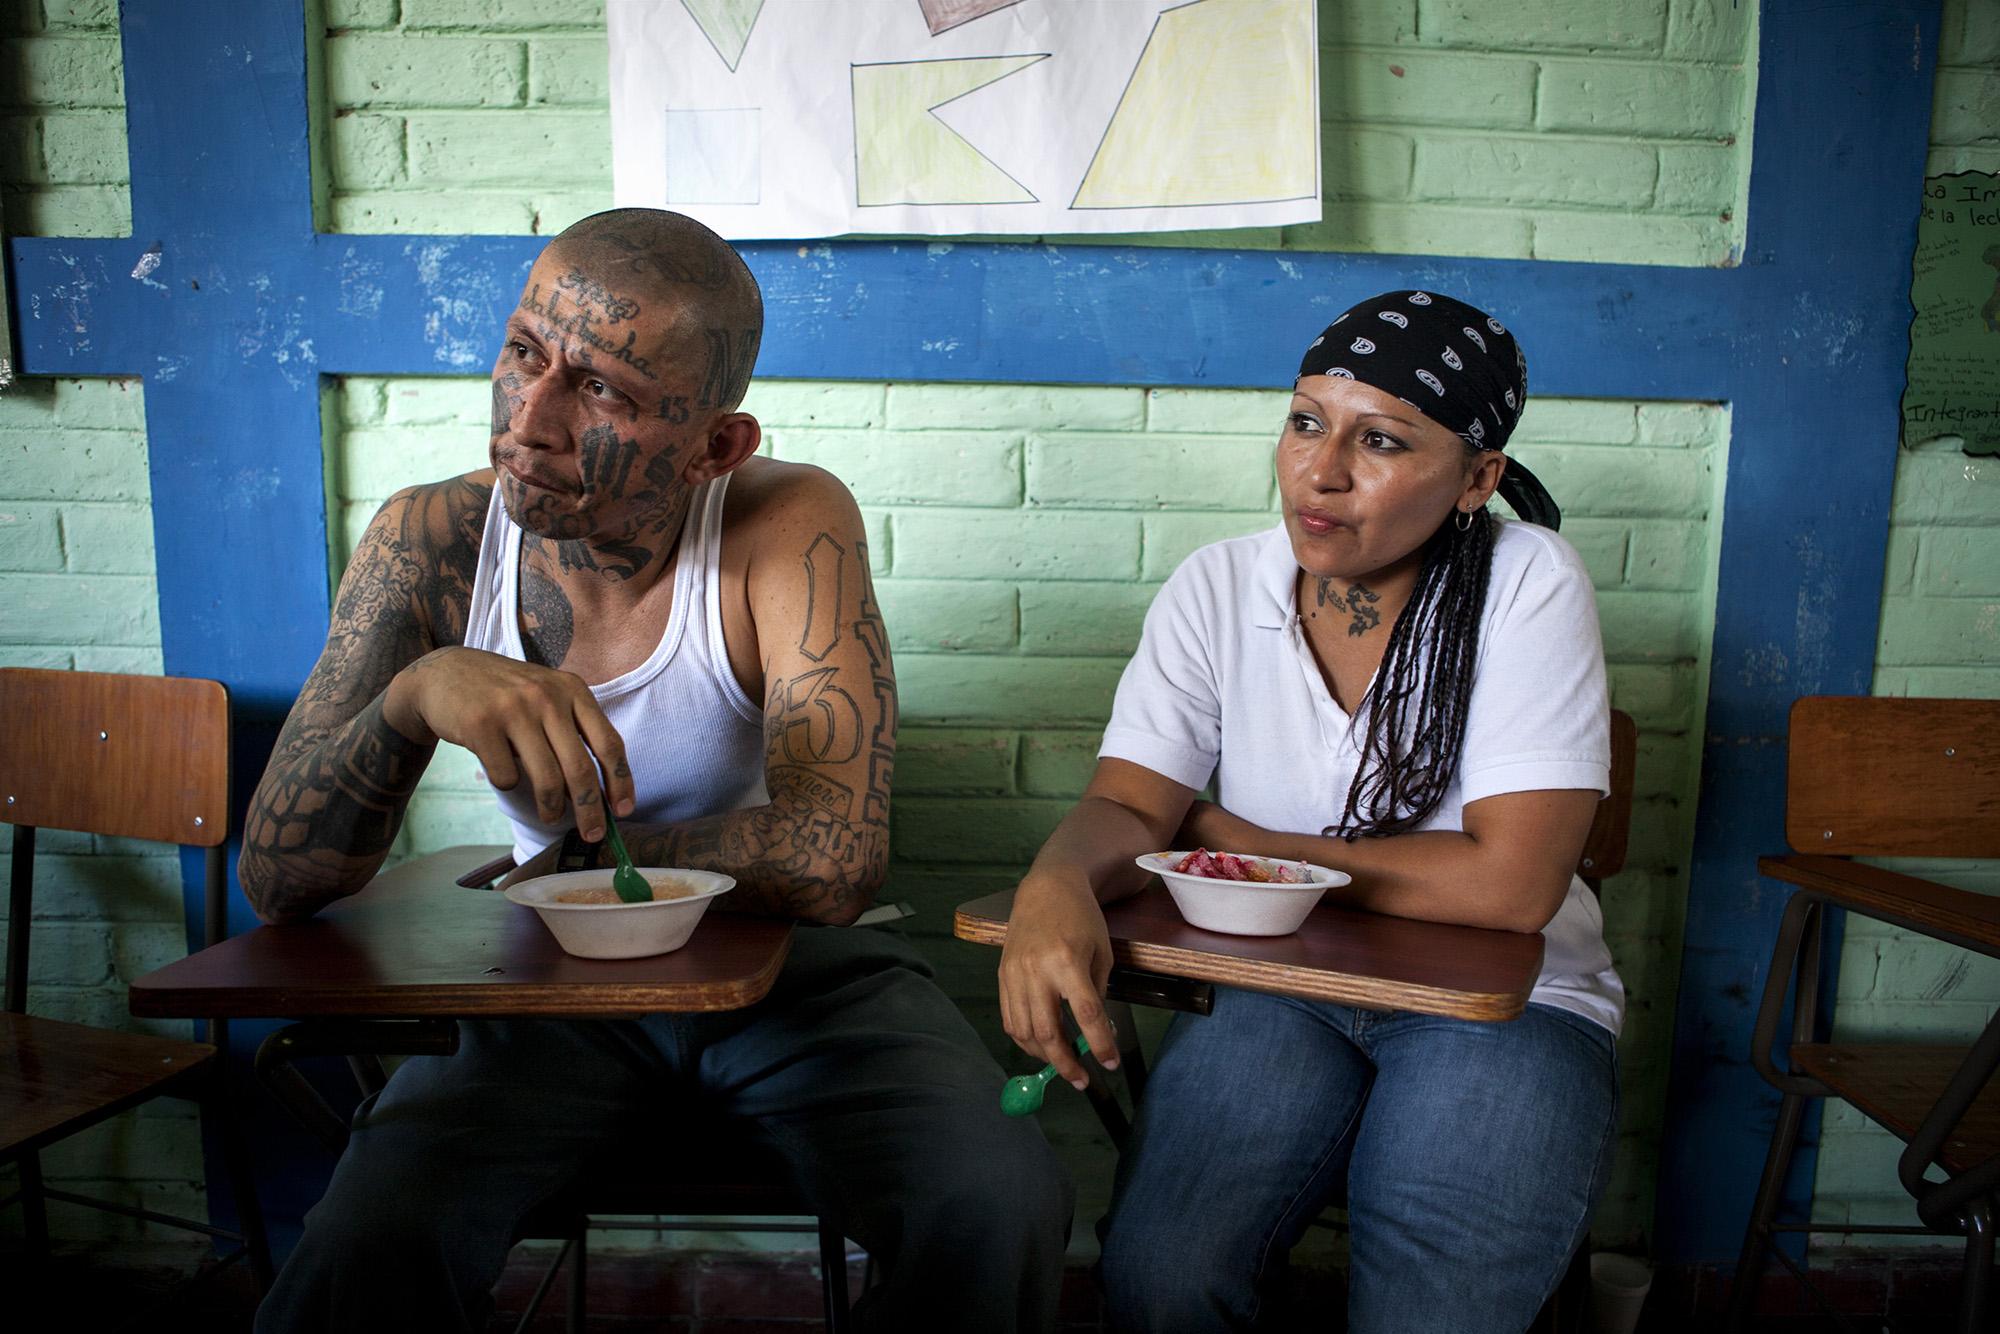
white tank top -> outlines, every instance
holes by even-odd
[[[639,667],[590,689],[624,741],[636,788],[635,823],[671,823],[768,803],[764,774],[763,714],[736,682],[725,652],[718,591],[722,512],[729,478],[726,474],[697,489],[684,522],[668,621],[659,644]],[[511,520],[496,486],[489,507],[472,593],[465,645],[526,662],[519,621],[519,577],[522,530]],[[514,831],[514,856],[519,863],[557,840],[574,821],[567,811],[558,824],[537,820],[531,791],[522,784],[513,791],[494,792]]]

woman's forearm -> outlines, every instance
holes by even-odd
[[[1483,836],[1480,831],[1427,831],[1351,841],[1309,834],[1267,830],[1213,806],[1201,808],[1191,820],[1192,831],[1209,847],[1312,862],[1349,873],[1354,883],[1334,892],[1335,901],[1348,906],[1417,919],[1527,932],[1542,930],[1560,907],[1569,885],[1576,854],[1586,830],[1596,794],[1579,803],[1571,793],[1524,793],[1493,799],[1512,803],[1513,809],[1490,823],[1512,826],[1503,837]]]
[[[1025,891],[1036,885],[1087,886],[1096,902],[1110,902],[1130,895],[1144,884],[1144,876],[1133,863],[1135,857],[1170,846],[1171,832],[1161,833],[1130,808],[1107,797],[1086,795],[1070,810],[1042,848],[1022,885]]]
[[[1525,932],[1541,931],[1560,906],[1569,878],[1553,884],[1548,876],[1513,864],[1496,850],[1459,831],[1428,831],[1352,841],[1308,835],[1288,835],[1302,846],[1298,858],[1344,870],[1354,877],[1353,884],[1336,892],[1343,904],[1404,917]]]

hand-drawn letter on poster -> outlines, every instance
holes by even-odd
[[[2000,174],[1963,172],[1927,178],[1915,254],[1912,300],[1915,309],[1903,409],[1903,444],[1909,448],[1941,437],[1960,436],[1967,454],[2000,454]]]
[[[614,188],[618,203],[676,208],[737,239],[847,234],[1047,234],[1263,227],[1318,220],[1321,208],[1315,0],[608,0]]]

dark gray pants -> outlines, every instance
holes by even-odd
[[[520,1219],[621,1139],[671,1129],[691,1105],[738,1122],[789,1161],[816,1207],[832,1211],[880,1264],[883,1280],[856,1305],[856,1326],[869,1330],[1037,1331],[1052,1328],[1074,1193],[1036,1125],[999,1113],[1002,1073],[908,943],[876,931],[801,928],[773,993],[751,1009],[714,1015],[661,1015],[633,1021],[464,1022],[458,1054],[406,1061],[379,1096],[357,1111],[351,1142],[257,1319],[257,1331],[481,1330]]]

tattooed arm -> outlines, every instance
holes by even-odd
[[[373,519],[342,580],[325,647],[289,716],[248,810],[238,873],[252,906],[265,921],[294,920],[358,889],[379,869],[402,822],[407,803],[440,738],[473,748],[498,787],[527,778],[549,819],[573,796],[585,820],[602,821],[593,751],[611,775],[613,799],[629,803],[631,784],[616,735],[578,677],[462,647],[478,542],[492,487],[486,473],[398,492]]]
[[[759,519],[749,577],[749,597],[764,678],[767,805],[666,827],[621,827],[635,858],[647,864],[716,869],[737,877],[738,888],[723,902],[734,908],[833,924],[848,924],[867,907],[887,871],[889,794],[897,716],[895,681],[882,621],[873,599],[862,518],[844,487],[823,472],[801,469]]]
[[[433,617],[446,603],[438,537],[454,531],[454,513],[483,509],[488,492],[460,479],[436,486],[408,489],[393,496],[373,519],[341,581],[325,648],[299,694],[248,810],[238,876],[253,907],[267,921],[301,917],[361,886],[379,867],[400,825],[404,807],[435,747],[411,740],[383,721],[383,693],[394,676],[438,644]],[[469,583],[468,567],[453,626],[461,631]]]

